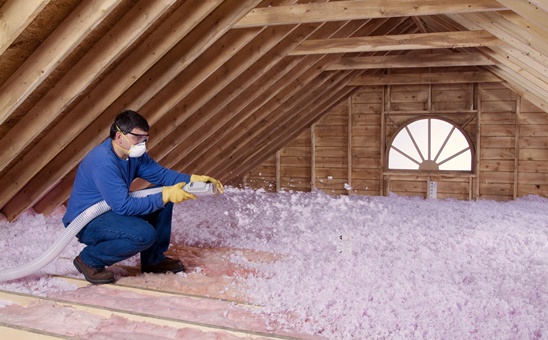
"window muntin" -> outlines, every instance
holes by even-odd
[[[463,131],[455,125],[445,120],[434,118],[422,118],[409,123],[401,128],[396,134],[389,148],[388,161],[388,169],[395,170],[414,170],[437,171],[472,171],[472,149],[471,144]]]

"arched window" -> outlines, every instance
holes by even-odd
[[[456,171],[472,171],[472,145],[469,138],[463,130],[456,125],[448,121],[436,118],[423,118],[413,121],[400,128],[395,134],[388,149],[388,169],[395,170]]]

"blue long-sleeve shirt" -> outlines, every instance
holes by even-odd
[[[129,189],[133,179],[141,178],[155,185],[167,186],[182,182],[189,183],[190,175],[168,169],[158,164],[146,152],[142,157],[122,159],[114,152],[111,138],[107,139],[90,151],[82,161],[78,168],[72,191],[63,220],[63,224],[67,225],[83,211],[94,204],[104,200],[111,207],[113,212],[122,215],[143,215],[156,211],[164,206],[161,193],[155,194],[140,198],[130,197]]]

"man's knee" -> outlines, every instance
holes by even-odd
[[[145,249],[151,245],[156,241],[157,235],[156,231],[153,226],[142,219],[142,223],[135,227],[134,239],[140,245],[145,248]]]

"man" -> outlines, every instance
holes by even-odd
[[[206,176],[184,174],[163,167],[154,161],[146,152],[146,142],[148,138],[149,125],[145,118],[133,111],[127,110],[117,115],[110,129],[110,137],[90,151],[79,165],[72,191],[63,220],[65,227],[86,209],[96,203],[104,200],[112,209],[89,222],[77,235],[78,240],[86,246],[74,260],[74,265],[90,283],[97,284],[113,283],[115,279],[113,272],[104,268],[140,253],[141,272],[163,273],[184,271],[185,267],[180,260],[167,257],[163,253],[169,249],[173,203],[179,203],[197,197],[181,189],[187,182],[213,182],[219,192],[223,194],[223,186],[217,179]],[[130,185],[135,178],[141,178],[157,186],[163,186],[161,192],[140,198],[129,196]]]

